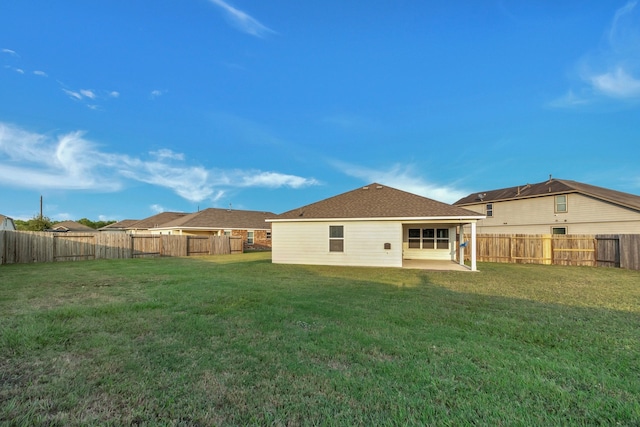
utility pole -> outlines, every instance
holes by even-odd
[[[40,220],[44,219],[43,218],[43,198],[41,194],[40,199]]]

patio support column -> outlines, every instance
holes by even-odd
[[[464,234],[464,224],[460,224],[459,229],[459,239],[458,243],[459,251],[459,265],[464,266],[464,260],[465,256],[464,254],[465,250],[465,246],[463,246]]]
[[[471,222],[471,256],[471,270],[475,272],[477,268],[476,263],[476,251],[477,253],[476,244],[476,222]]]

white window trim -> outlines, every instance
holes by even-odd
[[[554,198],[554,213],[568,213],[568,195],[564,194],[566,195],[556,195]],[[564,197],[564,205],[565,209],[563,210],[559,210],[558,208],[559,204],[558,201],[558,197]]]
[[[344,225],[330,225],[329,228],[329,237],[328,241],[329,245],[328,249],[329,253],[344,253],[345,251],[345,242],[344,233],[345,235]],[[332,251],[331,248],[331,242],[333,241],[342,241],[342,251]],[[340,227],[342,231],[342,237],[331,237],[331,231],[332,227]]]

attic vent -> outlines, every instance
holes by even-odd
[[[375,189],[381,189],[384,187],[380,185],[379,185],[375,187],[377,188]]]
[[[361,189],[366,190],[370,189],[369,188],[368,186],[365,186]]]

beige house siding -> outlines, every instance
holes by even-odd
[[[566,194],[567,200],[567,213],[555,213],[555,195],[505,201],[491,202],[493,206],[493,216],[479,221],[477,232],[481,234],[512,233],[535,234],[550,234],[553,227],[566,227],[569,234],[640,234],[640,213],[636,211],[615,205],[576,193]],[[486,202],[472,205],[468,205],[464,208],[486,215]]]
[[[272,263],[295,264],[366,266],[402,267],[402,223],[389,221],[351,221],[338,220],[334,221],[290,222],[272,222],[273,233],[272,244],[273,249],[272,258]],[[344,252],[329,252],[329,227],[333,225],[344,225]],[[390,249],[385,249],[385,243],[390,244]]]

